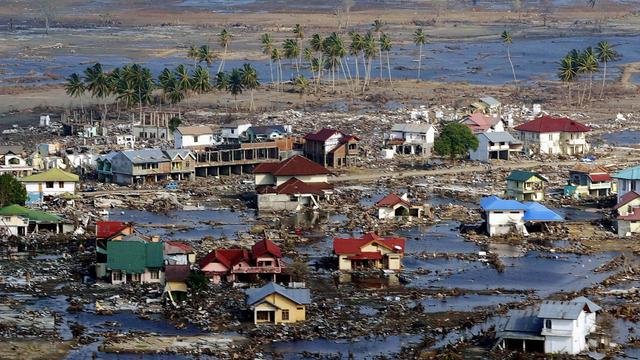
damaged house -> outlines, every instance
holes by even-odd
[[[107,275],[106,269],[107,259],[107,243],[110,241],[121,240],[127,236],[133,234],[134,228],[132,224],[130,223],[118,221],[96,221],[96,266],[95,264],[96,277],[103,278]]]
[[[476,135],[478,142],[478,148],[475,150],[470,150],[470,159],[472,160],[486,162],[498,159],[503,160],[507,160],[511,159],[513,155],[522,152],[522,143],[514,138],[510,133],[502,131],[503,132],[483,132]]]
[[[617,182],[617,192],[618,202],[620,202],[625,194],[632,191],[640,192],[640,166],[637,166],[625,169],[618,172],[612,176]]]
[[[56,168],[40,173],[18,179],[25,185],[28,198],[27,203],[29,204],[42,202],[64,194],[75,194],[76,185],[79,181],[79,176]]]
[[[521,125],[515,127],[519,140],[523,142],[523,149],[526,154],[569,155],[579,155],[587,153],[590,149],[589,145],[586,141],[586,133],[591,130],[589,127],[568,118],[544,115]]]
[[[569,175],[569,180],[568,184],[564,189],[564,194],[567,196],[571,196],[578,198],[586,196],[595,197],[606,197],[616,192],[616,184],[605,168],[601,166],[591,166],[583,164],[579,164],[570,170]]]
[[[253,313],[254,325],[266,324],[293,323],[306,320],[306,307],[311,304],[310,289],[294,288],[287,288],[271,282],[260,288],[251,288],[246,290],[247,298],[246,302]]]
[[[33,171],[33,168],[27,164],[26,160],[23,156],[23,150],[21,146],[12,146],[4,145],[0,147],[0,175],[9,174],[18,177],[22,177],[31,175]]]
[[[256,166],[253,171],[257,195],[257,207],[259,211],[268,210],[283,211],[298,211],[305,207],[320,208],[322,199],[330,195],[333,187],[328,182],[328,177],[331,173],[328,169],[302,156],[294,156],[279,163],[262,163]]]
[[[404,124],[396,124],[392,126],[390,133],[385,134],[384,147],[391,149],[398,154],[408,155],[429,156],[431,152],[435,139],[435,129],[432,125],[424,123],[406,123]]]
[[[178,180],[195,178],[195,169],[196,159],[194,154],[188,150],[181,149],[171,150],[149,149],[142,150],[131,150],[112,153],[99,157],[97,161],[97,171],[99,180],[107,182],[113,182],[122,185],[143,184],[149,182],[156,182],[171,179]]]
[[[478,134],[488,132],[504,132],[505,130],[504,124],[500,117],[496,115],[494,116],[486,115],[481,112],[476,112],[472,114],[463,117],[460,123],[466,125],[474,134]]]
[[[333,242],[333,253],[338,256],[339,271],[349,271],[361,269],[372,269],[399,270],[403,267],[401,261],[404,255],[405,245],[405,239],[397,237],[383,237],[379,236],[373,232],[365,233],[362,238],[335,238]]]
[[[583,296],[569,301],[544,301],[537,311],[533,309],[521,310],[510,310],[507,321],[496,333],[498,348],[526,352],[533,352],[549,354],[561,354],[576,355],[589,349],[588,336],[596,331],[596,314],[602,308]]]
[[[164,272],[163,243],[158,241],[149,242],[135,235],[128,235],[120,240],[107,242],[107,262],[106,269],[110,276],[111,283],[116,284],[124,284],[133,282],[142,283],[164,283]]]
[[[409,200],[407,195],[399,196],[393,193],[392,193],[379,200],[374,206],[378,211],[378,218],[382,220],[392,220],[398,218],[405,218],[409,219],[413,218],[420,219],[424,216],[425,206],[420,206],[412,205]]]
[[[619,237],[626,237],[640,233],[640,192],[630,191],[624,194],[614,209],[617,213],[616,222],[616,226]]]
[[[284,272],[286,266],[280,248],[270,240],[265,239],[253,245],[250,251],[245,249],[218,249],[208,254],[200,260],[199,264],[202,271],[210,278],[213,283],[218,284],[224,282],[235,283],[233,282],[246,283],[255,282],[259,280],[264,280],[278,282],[289,282],[290,276]]]
[[[9,236],[9,235],[24,236],[34,233],[39,233],[43,231],[49,231],[56,234],[63,233],[72,233],[75,229],[73,224],[64,222],[61,217],[41,211],[29,209],[15,204],[4,207],[0,209],[0,235]]]
[[[358,138],[354,136],[345,134],[340,131],[324,128],[317,132],[308,134],[304,138],[304,156],[325,167],[331,167],[335,168],[353,166],[356,162],[359,153]]]
[[[561,216],[537,202],[527,202],[523,203],[513,200],[505,200],[495,196],[491,196],[481,199],[480,204],[486,226],[486,230],[489,236],[509,234],[513,232],[528,235],[529,231],[536,228],[543,227],[548,223],[553,222],[560,222],[564,220]]]
[[[545,186],[548,181],[546,178],[539,174],[534,172],[518,170],[513,170],[507,178],[506,195],[509,198],[519,201],[544,201]]]
[[[214,145],[214,131],[208,126],[180,126],[174,131],[175,147],[177,149],[190,148],[188,149],[200,150]]]

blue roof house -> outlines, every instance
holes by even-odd
[[[515,200],[508,200],[502,199],[496,196],[489,196],[481,200],[480,204],[486,223],[486,230],[489,236],[500,235],[504,235],[515,231],[515,232],[528,235],[525,223],[543,223],[547,222],[564,221],[561,216],[539,203],[535,202],[527,202],[523,203]]]

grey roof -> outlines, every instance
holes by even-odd
[[[590,312],[594,312],[600,310],[600,307],[596,305],[586,298],[582,299],[578,298],[571,301],[544,301],[540,307],[538,317],[546,319],[557,319],[574,320],[578,318],[585,307],[586,306]]]
[[[278,132],[283,134],[286,133],[286,128],[282,125],[272,125],[268,126],[254,126],[250,127],[248,131],[250,131],[254,133],[254,135],[268,135],[274,132]]]
[[[213,134],[213,130],[208,126],[182,126],[175,129],[183,135],[202,135]]]
[[[432,126],[433,125],[421,123],[406,123],[404,124],[396,124],[392,126],[391,131],[404,132],[421,133],[427,133]]]
[[[143,149],[141,150],[134,150],[122,151],[122,154],[128,158],[132,163],[142,163],[159,162],[163,162],[170,161],[170,159],[162,150],[158,149]]]
[[[511,310],[508,315],[509,317],[501,331],[509,332],[528,333],[539,335],[542,329],[543,323],[543,319],[538,317],[538,313],[531,309],[525,310]]]
[[[480,98],[481,101],[489,105],[490,106],[498,106],[502,104],[497,100],[494,98],[490,96],[488,96]]]
[[[112,151],[106,154],[101,155],[97,157],[97,160],[106,160],[110,161],[112,160],[114,156],[115,156],[120,152],[114,151]]]
[[[572,302],[577,302],[584,303],[588,306],[590,311],[593,312],[597,312],[601,310],[602,310],[602,308],[587,298],[583,296],[581,296],[572,300]]]
[[[145,240],[139,236],[134,234],[130,234],[125,236],[119,241],[129,241],[142,242],[146,242],[146,240]]]
[[[23,153],[24,152],[24,148],[20,145],[0,145],[0,155],[4,155],[9,153],[13,153],[14,155],[18,155]]]
[[[289,299],[297,304],[310,304],[311,302],[309,289],[296,289],[286,288],[275,283],[271,282],[260,288],[251,288],[246,290],[247,297],[247,304],[251,306],[257,303],[266,297],[274,293],[277,293]]]
[[[181,158],[184,159],[188,156],[193,156],[193,155],[189,150],[183,149],[169,149],[171,150],[166,150],[165,153],[173,160],[175,159],[178,154]]]
[[[510,133],[506,132],[484,132],[477,135],[478,137],[480,136],[484,136],[490,141],[494,143],[504,142],[514,144],[520,144],[521,142],[515,139]]]

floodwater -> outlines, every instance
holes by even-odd
[[[627,130],[623,131],[615,132],[604,134],[601,137],[604,142],[613,146],[623,146],[640,145],[640,130]],[[639,84],[640,82],[640,75],[639,77]]]
[[[419,301],[424,307],[426,312],[432,313],[453,311],[462,312],[471,312],[482,308],[491,307],[499,305],[504,305],[510,303],[517,303],[526,300],[526,296],[518,294],[492,294],[488,295],[476,294],[468,294],[459,296],[439,298],[435,297],[430,297]]]

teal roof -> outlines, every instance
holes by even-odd
[[[618,172],[614,175],[612,177],[614,178],[630,180],[640,180],[640,166],[635,166],[637,167],[633,167],[622,170]]]
[[[133,240],[131,241],[121,240],[119,241],[111,241],[107,243],[107,268],[113,270],[119,270],[128,273],[143,273],[146,268],[161,268],[163,265],[163,242],[148,242]]]
[[[508,180],[523,182],[531,178],[532,177],[537,177],[542,180],[546,182],[548,180],[539,174],[534,172],[518,170],[515,170],[511,172],[511,174],[507,177],[507,181]]]

